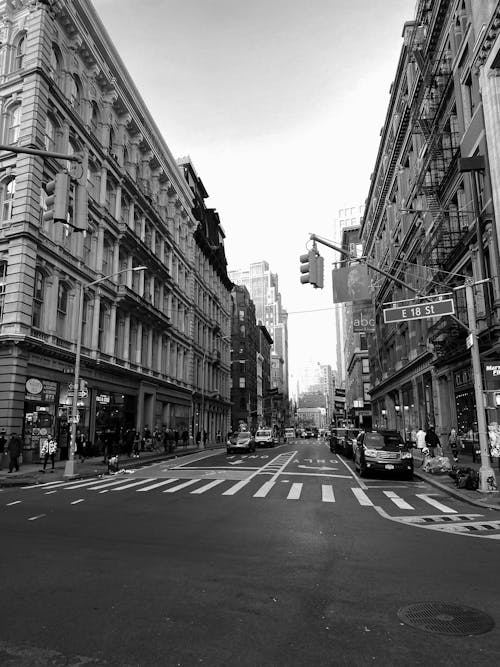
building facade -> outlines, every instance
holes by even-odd
[[[222,333],[230,331],[228,283],[195,235],[200,223],[193,214],[194,196],[90,2],[84,0],[56,3],[0,1],[2,40],[0,51],[1,143],[82,157],[74,170],[66,159],[4,151],[0,157],[0,276],[0,425],[23,434],[25,461],[36,455],[40,433],[54,432],[64,453],[67,446],[73,387],[72,382],[78,333],[79,287],[85,285],[82,322],[81,375],[86,385],[79,401],[79,427],[93,443],[105,433],[108,439],[119,441],[122,429],[162,426],[188,430],[193,421],[193,396],[203,384],[204,348],[207,355],[217,348],[217,325]],[[73,171],[66,223],[44,221],[43,214],[49,207],[44,185],[66,169]],[[217,359],[210,359],[211,386],[217,387],[227,410],[229,387]]]
[[[361,232],[365,255],[402,282],[376,275],[375,329],[370,350],[373,418],[375,423],[404,431],[433,424],[441,435],[455,425],[464,433],[477,433],[477,421],[470,353],[466,345],[468,318],[463,286],[466,279],[474,280],[474,302],[482,364],[498,362],[500,299],[499,278],[498,223],[495,208],[498,190],[498,165],[495,155],[498,150],[498,100],[495,87],[495,36],[498,29],[498,3],[466,0],[418,1],[415,18],[404,25],[403,42],[369,191]],[[383,311],[395,302],[413,303],[447,293],[455,302],[455,316],[384,323]],[[497,419],[496,411],[488,411],[488,419]]]
[[[231,366],[232,372],[231,394],[232,412],[232,430],[237,431],[242,424],[249,430],[254,430],[259,426],[258,391],[258,378],[257,365],[259,350],[258,344],[261,333],[256,324],[255,307],[246,287],[235,285],[232,291],[232,362]],[[263,372],[263,363],[260,367],[260,372]],[[262,384],[264,384],[264,378],[260,377]]]
[[[287,313],[282,304],[278,284],[278,276],[270,271],[269,264],[265,261],[252,263],[248,269],[229,271],[229,277],[236,285],[245,285],[255,305],[256,320],[265,326],[273,340],[271,372],[272,387],[276,390],[281,397],[282,403],[274,415],[279,415],[280,424],[276,425],[283,428],[288,419],[289,374],[288,363],[288,332]],[[272,400],[276,403],[276,397]]]

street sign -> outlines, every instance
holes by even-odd
[[[472,347],[473,343],[473,335],[471,332],[466,338],[466,348],[469,349]]]
[[[389,323],[419,319],[425,319],[433,317],[440,317],[444,315],[451,315],[455,312],[453,299],[444,299],[430,302],[423,302],[405,306],[385,309],[383,311],[385,323]]]

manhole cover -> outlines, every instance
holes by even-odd
[[[401,608],[398,612],[399,619],[406,624],[426,631],[449,635],[463,635],[482,634],[490,631],[495,624],[491,616],[477,609],[445,602],[432,601],[418,603]]]

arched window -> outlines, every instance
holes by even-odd
[[[45,279],[44,275],[40,269],[36,269],[35,274],[33,296],[32,321],[32,327],[41,328],[45,288]]]
[[[90,120],[91,132],[97,137],[98,135],[99,126],[100,118],[100,114],[99,109],[97,103],[93,100],[92,105],[91,122]]]
[[[115,133],[113,129],[113,127],[110,127],[109,133],[108,150],[111,155],[115,154],[114,153],[115,137]]]
[[[13,206],[15,194],[15,178],[13,177],[2,182],[0,190],[0,220],[5,221],[10,220],[12,216]]]
[[[45,150],[50,151],[55,151],[57,147],[57,127],[55,122],[49,114],[46,118],[45,127],[45,133],[44,142]]]
[[[24,33],[17,38],[15,45],[14,58],[12,71],[16,71],[22,68],[24,63],[25,50],[26,44],[26,34]]]
[[[57,307],[56,335],[62,338],[65,336],[66,331],[66,327],[68,303],[68,293],[69,291],[68,287],[64,282],[60,281],[58,286]]]
[[[60,50],[56,44],[52,44],[52,47],[50,57],[50,78],[57,83],[59,82],[61,70],[62,58]]]
[[[21,119],[21,105],[18,104],[9,111],[7,119],[7,124],[8,128],[7,135],[7,142],[9,145],[16,144],[18,141],[20,133]]]
[[[70,84],[70,103],[76,112],[80,113],[81,109],[81,94],[82,88],[80,80],[78,76],[75,74],[71,77]]]

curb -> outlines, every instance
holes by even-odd
[[[472,505],[483,508],[496,510],[500,510],[500,505],[494,505],[474,499],[449,486],[439,482],[431,476],[424,473],[420,473],[416,470],[414,470],[414,475],[420,479],[443,491],[449,495]]]
[[[179,451],[175,453],[141,460],[136,459],[123,464],[120,469],[127,470],[131,468],[140,468],[150,464],[180,458],[191,454],[222,448],[219,446],[215,445],[200,449],[188,451]],[[11,480],[7,478],[0,481],[0,488],[12,488],[31,485],[35,486],[39,484],[41,479],[36,473],[32,473],[28,476],[15,478]],[[75,481],[81,479],[85,479],[96,475],[103,474],[102,470],[83,471],[75,476],[71,481]],[[35,478],[33,475],[37,475]]]

